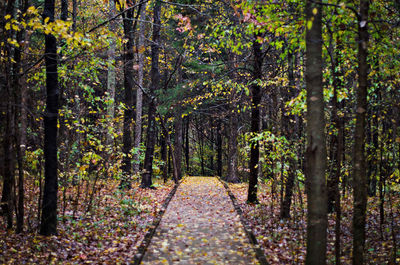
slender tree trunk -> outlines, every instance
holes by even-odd
[[[56,38],[52,35],[49,34],[45,36],[45,52],[46,74],[46,87],[47,93],[46,108],[44,116],[44,125],[45,129],[44,146],[45,168],[45,181],[43,197],[40,234],[45,235],[53,235],[57,233],[57,206],[58,180],[57,169],[58,165],[57,152],[57,132],[58,110],[59,91],[58,84],[57,61],[57,45]],[[54,22],[55,0],[45,0],[44,8],[43,19],[49,18],[49,22]]]
[[[257,194],[258,173],[259,153],[259,145],[258,141],[254,141],[256,142],[251,143],[250,158],[250,164],[249,162],[250,171],[248,193],[247,201],[250,203],[258,203]],[[260,129],[260,104],[262,95],[261,94],[261,86],[255,82],[251,87],[252,92],[251,113],[251,134],[254,136],[259,133]],[[256,81],[260,80],[262,77],[262,72],[263,56],[261,48],[261,44],[258,40],[259,34],[255,34],[253,44],[253,58],[254,62],[253,71],[253,80]]]
[[[1,48],[5,58],[4,65],[5,82],[4,86],[5,92],[5,113],[4,130],[5,136],[3,140],[4,154],[4,167],[3,186],[1,202],[2,213],[5,217],[8,229],[11,229],[13,225],[14,194],[15,182],[13,156],[14,149],[13,146],[14,124],[15,107],[11,104],[13,101],[13,79],[12,66],[13,50],[11,44],[5,43]],[[15,18],[15,1],[8,1],[5,7],[5,14],[12,14]],[[5,20],[1,19],[2,24],[1,27],[4,39],[13,38],[12,33],[4,29]]]
[[[190,120],[188,116],[187,116],[185,120],[186,120],[185,124],[185,149],[186,167],[186,174],[190,175],[190,157],[189,140],[189,136]]]
[[[14,56],[14,81],[15,105],[21,107],[18,107],[19,111],[15,115],[15,123],[14,127],[16,132],[15,135],[16,151],[18,167],[18,191],[17,224],[16,230],[18,234],[19,233],[23,232],[24,218],[24,168],[23,162],[25,154],[26,134],[26,103],[26,88],[21,85],[20,75],[21,71],[21,49],[16,49]],[[22,13],[25,13],[28,7],[28,0],[19,2],[20,9]],[[17,42],[20,43],[25,35],[25,31],[19,31],[17,34]],[[20,128],[18,128],[18,123],[20,123]]]
[[[163,177],[164,183],[166,183],[168,179],[168,147],[166,138],[168,133],[168,131],[162,130],[160,142],[161,150],[161,159],[164,163],[161,168],[162,175]]]
[[[239,182],[238,171],[238,152],[237,148],[238,144],[237,138],[238,136],[239,122],[237,110],[237,105],[234,103],[230,106],[229,113],[229,122],[228,153],[228,172],[226,177],[226,181],[233,183]],[[236,77],[235,67],[237,56],[231,52],[228,55],[228,61],[229,77],[233,83],[237,82]],[[231,89],[229,97],[230,102],[234,102],[237,96],[236,89]]]
[[[180,106],[176,106],[175,109],[174,130],[175,130],[174,139],[174,152],[175,162],[174,167],[175,167],[174,171],[175,171],[177,175],[176,178],[180,180],[182,177],[182,149],[183,139],[182,110]],[[177,80],[178,84],[183,84],[183,73],[182,64],[184,60],[184,56],[180,56],[178,60],[179,60],[178,76]]]
[[[306,265],[319,265],[326,264],[327,211],[326,172],[326,159],[324,107],[322,79],[322,26],[321,24],[322,10],[321,6],[311,0],[307,0],[306,5],[306,16],[307,24],[306,39],[306,70],[305,74],[306,78],[307,96],[307,124],[306,128],[307,134],[306,165],[306,188],[308,201],[307,222],[307,244]]]
[[[139,32],[137,48],[138,52],[138,85],[141,86],[137,89],[136,98],[136,108],[135,131],[135,135],[134,146],[137,151],[134,155],[134,161],[133,172],[138,174],[140,167],[140,146],[142,135],[142,123],[143,101],[143,93],[142,89],[143,85],[144,69],[144,63],[145,41],[145,29],[146,23],[145,25],[146,5],[146,1],[142,5],[140,13]]]
[[[290,165],[289,167],[288,174],[285,187],[285,193],[284,198],[282,202],[281,207],[280,218],[290,218],[290,209],[292,200],[293,190],[296,174],[296,167],[297,167],[295,159],[289,157],[283,159],[287,159]],[[286,114],[284,104],[282,104],[282,112],[283,132],[286,139],[292,144],[296,134],[297,124],[296,122],[296,126],[292,126],[291,119],[295,120],[295,116]],[[283,93],[284,103],[291,99],[289,98],[294,95],[293,90],[295,89],[294,66],[294,56],[292,52],[288,52],[288,73],[289,85],[288,92],[284,91]]]
[[[226,177],[226,181],[233,183],[238,183],[239,181],[237,160],[238,162],[237,150],[238,140],[237,142],[238,132],[238,126],[239,128],[237,113],[231,113],[230,117],[229,118],[229,128],[228,149],[228,173]]]
[[[3,184],[2,197],[1,202],[3,215],[5,216],[7,225],[7,229],[11,229],[13,225],[13,200],[15,176],[14,177],[13,154],[12,138],[13,134],[13,118],[14,108],[10,103],[12,98],[11,87],[11,82],[12,81],[8,80],[6,90],[6,98],[8,99],[6,102],[5,132],[5,136],[3,141],[4,149],[4,171]],[[7,73],[7,79],[10,79],[10,77]]]
[[[157,0],[154,6],[153,15],[153,41],[151,47],[151,59],[152,57],[151,66],[151,84],[148,97],[148,122],[147,133],[146,150],[144,164],[144,172],[142,173],[142,177],[141,188],[150,188],[152,184],[152,167],[154,151],[155,141],[156,136],[155,133],[156,129],[155,118],[156,109],[155,102],[155,91],[158,90],[160,82],[159,64],[160,34],[160,27],[161,1]]]
[[[107,74],[107,91],[108,95],[107,96],[108,100],[107,107],[107,112],[109,123],[113,129],[114,119],[114,111],[115,103],[114,105],[115,96],[116,76],[115,61],[116,43],[114,37],[111,37],[109,41],[110,44],[107,53],[107,65],[108,69]],[[111,18],[114,16],[116,12],[115,1],[111,0],[109,2],[109,12],[108,17]],[[112,130],[107,132],[107,145],[112,146],[113,140]],[[112,33],[116,31],[116,24],[114,20],[109,23],[109,29]]]
[[[24,169],[24,165],[26,146],[26,135],[27,123],[26,102],[26,88],[23,86],[21,86],[21,102],[20,123],[19,136],[17,140],[17,150],[18,170],[19,174],[18,185],[18,205],[17,228],[17,232],[23,232],[24,218],[24,196],[25,198],[24,181],[25,177],[23,167]]]
[[[197,125],[196,127],[197,133],[198,142],[199,148],[200,164],[201,170],[201,175],[205,175],[204,150],[204,140],[202,136],[201,131],[202,128],[199,128],[199,125],[198,120],[196,121]]]
[[[369,0],[360,0],[360,15],[358,23],[358,88],[357,92],[356,123],[354,136],[355,140],[354,145],[354,167],[353,171],[354,189],[354,203],[353,226],[353,265],[359,265],[364,264],[365,228],[366,220],[367,194],[367,184],[365,156],[365,131],[367,107],[367,98],[368,74],[369,66],[367,61],[368,51],[367,53],[368,39],[368,22]]]
[[[210,118],[210,131],[209,129],[210,137],[210,148],[209,163],[210,175],[215,175],[214,160],[214,156],[215,150],[214,145],[215,147],[214,132],[214,126],[212,118]]]
[[[174,145],[174,153],[176,161],[176,170],[178,175],[177,178],[180,179],[182,178],[182,171],[181,167],[182,161],[182,143],[183,139],[182,134],[182,122],[181,111],[179,110],[178,109],[175,117],[175,121],[174,128],[175,126]]]
[[[335,257],[336,265],[340,265],[341,263],[340,259],[341,255],[341,196],[339,188],[343,156],[343,151],[344,125],[343,118],[338,115],[338,109],[336,108],[343,109],[343,102],[338,102],[337,94],[339,89],[343,87],[343,82],[342,84],[341,77],[343,76],[343,72],[338,69],[342,64],[342,59],[340,53],[342,49],[342,45],[340,43],[336,48],[336,63],[332,65],[332,71],[334,75],[334,100],[333,98],[334,106],[333,113],[335,125],[338,131],[336,138],[336,143],[335,158],[333,159],[336,163],[335,173],[334,180],[334,193],[335,197],[334,202],[335,202],[334,207],[336,212],[335,223]]]
[[[221,120],[218,120],[217,129],[217,140],[216,138],[217,144],[217,174],[221,179],[222,177],[222,134],[221,129],[222,131],[221,124]]]
[[[125,107],[124,111],[123,134],[123,150],[124,156],[122,168],[124,173],[124,177],[121,181],[120,187],[130,187],[130,178],[132,166],[132,157],[131,153],[132,143],[132,131],[133,109],[133,62],[134,58],[133,49],[134,40],[133,31],[133,17],[134,10],[132,9],[123,14],[123,22],[124,34],[127,41],[124,45],[124,53],[123,57],[124,61],[124,92],[125,90],[124,101]]]
[[[77,0],[72,0],[72,19],[73,25],[72,23],[72,28],[74,32],[76,31],[76,27],[77,13],[78,5]]]

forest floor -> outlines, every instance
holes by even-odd
[[[142,264],[258,264],[255,251],[246,235],[244,228],[228,194],[221,182],[216,177],[189,177],[184,179],[170,203],[155,233],[144,257]]]
[[[125,264],[133,261],[134,256],[147,231],[160,210],[165,199],[173,187],[173,181],[166,184],[155,182],[157,189],[147,190],[139,188],[139,183],[133,183],[130,190],[118,190],[119,181],[107,179],[92,183],[82,183],[76,186],[69,186],[65,193],[61,189],[59,193],[59,213],[58,236],[44,237],[37,234],[38,228],[38,209],[37,202],[39,190],[33,179],[27,179],[25,211],[26,215],[25,224],[25,232],[17,235],[13,230],[8,232],[2,219],[0,223],[0,264]],[[95,191],[92,202],[90,194]]]
[[[96,183],[84,182],[75,186],[69,186],[66,190],[60,189],[58,236],[46,237],[38,235],[38,197],[39,192],[37,180],[26,178],[25,231],[21,234],[6,230],[3,218],[0,223],[0,264],[123,264],[132,262],[143,239],[162,209],[162,205],[174,186],[172,181],[165,184],[158,182],[154,183],[157,189],[148,190],[140,189],[138,183],[134,182],[131,190],[118,190],[119,180],[100,180]],[[226,191],[218,178],[187,178],[182,182],[171,201],[156,232],[144,258],[144,264],[162,264],[166,263],[185,264],[189,261],[200,264],[256,264],[255,251],[249,243],[240,220]],[[297,186],[294,193],[290,220],[280,220],[279,215],[280,206],[278,186],[260,183],[258,197],[260,204],[256,205],[246,204],[248,184],[228,184],[236,198],[245,218],[251,227],[270,264],[304,264],[306,247],[306,197],[302,188]],[[383,205],[384,219],[380,222],[380,201],[378,197],[369,198],[367,215],[366,258],[369,264],[400,264],[400,196],[394,192],[392,196],[387,195]],[[351,264],[352,232],[352,198],[347,191],[342,197],[341,258],[342,264]],[[328,264],[334,264],[335,214],[330,214],[328,233]],[[393,261],[394,242],[397,242],[397,260]]]
[[[274,187],[268,184],[258,183],[258,197],[260,204],[256,205],[246,204],[248,183],[239,184],[229,184],[230,189],[237,199],[245,217],[250,225],[260,245],[264,250],[267,261],[271,264],[304,264],[306,251],[306,218],[307,212],[306,208],[307,202],[303,189],[295,188],[291,210],[291,218],[286,220],[279,219],[280,209],[279,192],[278,187]],[[378,197],[369,198],[368,203],[366,233],[366,258],[367,264],[379,265],[390,264],[400,264],[400,196],[392,195],[390,200],[386,199],[383,206],[384,212],[384,223],[380,223],[380,201]],[[351,264],[352,242],[352,209],[353,197],[347,193],[342,197],[341,242],[341,264]],[[328,230],[328,249],[327,264],[335,264],[334,246],[335,242],[335,214],[328,214],[329,225]],[[394,241],[397,246],[396,261],[393,261]]]

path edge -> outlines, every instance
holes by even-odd
[[[227,191],[230,198],[236,211],[240,218],[242,224],[246,233],[246,234],[256,253],[256,256],[261,265],[269,265],[264,252],[261,248],[247,220],[243,215],[243,211],[242,211],[236,198],[229,187],[228,184],[219,177],[217,177],[218,179],[223,185]]]
[[[131,264],[135,265],[139,265],[141,262],[149,245],[154,234],[159,225],[164,214],[171,200],[176,192],[176,191],[185,178],[182,178],[178,183],[174,185],[174,186],[164,201],[160,210],[154,220],[150,228],[146,233],[143,240],[142,241],[137,250],[137,252],[134,256],[134,260]]]

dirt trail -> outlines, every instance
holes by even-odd
[[[213,177],[188,177],[182,182],[168,206],[159,226],[155,233],[143,259],[142,264],[259,264],[255,252],[246,235],[243,227],[226,190],[218,179]]]

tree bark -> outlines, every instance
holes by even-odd
[[[289,163],[289,167],[288,174],[285,186],[285,194],[281,205],[280,218],[290,218],[290,209],[292,200],[293,190],[294,185],[296,176],[296,169],[297,167],[295,159],[290,157],[285,158]],[[294,140],[297,133],[297,124],[294,126],[291,125],[291,120],[297,119],[292,115],[285,114],[285,108],[283,103],[282,105],[282,111],[283,115],[282,120],[283,133],[285,137],[289,142],[289,143],[293,143],[293,138]],[[288,72],[289,86],[288,91],[283,92],[284,103],[291,99],[289,98],[294,95],[293,91],[295,87],[294,68],[294,56],[292,52],[288,52]]]
[[[228,157],[228,173],[226,177],[226,181],[229,182],[233,183],[237,183],[239,182],[237,160],[238,162],[237,150],[238,140],[237,142],[238,132],[238,126],[239,128],[237,113],[231,113],[229,117],[229,124]],[[234,111],[236,108],[236,106],[234,106]]]
[[[21,85],[20,75],[21,71],[21,62],[22,58],[21,53],[21,49],[16,49],[14,56],[14,73],[13,78],[15,98],[15,106],[20,106],[16,112],[14,119],[16,124],[14,126],[15,130],[16,156],[18,167],[18,193],[17,222],[16,232],[19,233],[23,232],[24,218],[24,167],[23,163],[25,154],[26,134],[26,126],[27,128],[26,119],[26,88]],[[28,0],[19,2],[19,9],[21,10],[22,14],[25,13],[29,5]],[[19,31],[17,34],[17,42],[20,44],[25,35],[25,31]],[[20,127],[18,129],[18,123],[20,123]]]
[[[3,140],[4,156],[3,188],[1,202],[2,213],[5,217],[5,220],[7,224],[7,229],[11,229],[13,225],[14,194],[15,182],[13,156],[14,149],[13,146],[14,120],[15,108],[11,102],[13,102],[13,97],[12,88],[13,82],[12,63],[13,53],[12,46],[6,42],[1,48],[4,54],[5,62],[2,66],[4,66],[3,70],[5,79],[4,85],[5,95],[5,109],[4,130],[5,136]],[[5,14],[12,14],[14,17],[15,1],[8,1],[5,5]],[[10,31],[4,30],[5,21],[2,17],[1,22],[1,28],[3,35],[1,37],[7,39],[12,37]]]
[[[151,59],[152,57],[151,66],[151,84],[148,97],[148,122],[147,133],[146,150],[144,164],[144,172],[142,173],[142,177],[141,188],[150,188],[152,184],[152,167],[154,151],[155,140],[156,136],[155,133],[156,129],[155,118],[156,109],[155,102],[155,91],[158,90],[160,83],[159,62],[160,36],[160,25],[161,1],[157,0],[154,6],[153,15],[153,41],[151,47]]]
[[[77,0],[72,0],[72,19],[73,25],[72,23],[72,28],[74,32],[76,31],[76,27],[77,13],[78,5]]]
[[[180,179],[182,178],[182,171],[181,167],[182,161],[182,144],[183,140],[182,133],[182,121],[181,112],[182,111],[178,110],[175,117],[175,121],[174,128],[175,126],[174,145],[174,152],[176,165],[173,166],[176,166],[177,178]]]
[[[161,168],[162,175],[163,177],[164,183],[166,183],[168,178],[168,147],[166,138],[168,133],[169,132],[164,130],[164,129],[162,130],[161,131],[160,142],[161,152],[160,150],[161,156],[161,160],[164,162]]]
[[[141,86],[137,89],[136,96],[136,109],[135,130],[135,134],[134,145],[136,152],[134,155],[134,161],[133,172],[138,174],[140,167],[140,146],[142,135],[142,124],[143,102],[143,92],[141,88],[143,87],[144,67],[144,62],[145,40],[145,26],[146,5],[146,1],[142,5],[140,13],[139,32],[137,48],[138,52],[138,85]]]
[[[263,56],[261,48],[261,44],[258,40],[260,33],[255,34],[253,44],[253,58],[254,62],[253,71],[253,80],[254,82],[251,87],[252,96],[251,113],[251,131],[252,137],[259,133],[260,129],[260,114],[261,90],[261,86],[256,82],[261,80],[262,76],[262,72]],[[247,203],[258,203],[257,194],[258,173],[259,153],[259,145],[258,141],[256,141],[251,143],[250,156],[250,164],[249,162],[250,172],[249,181],[248,194]]]
[[[185,150],[186,168],[186,174],[190,175],[190,157],[189,140],[189,136],[190,120],[188,116],[186,116],[185,121],[186,119],[185,126]]]
[[[115,61],[116,43],[114,37],[110,37],[110,44],[107,53],[107,65],[108,69],[107,74],[107,91],[108,95],[107,96],[108,100],[107,107],[107,112],[109,123],[113,129],[114,119],[114,111],[115,103],[114,105],[115,96],[116,76]],[[108,17],[111,18],[115,15],[116,11],[115,2],[111,0],[109,2],[109,12]],[[112,146],[113,140],[112,130],[107,132],[107,145]],[[110,32],[115,32],[116,28],[116,24],[115,21],[110,21],[109,28]]]
[[[310,0],[306,1],[306,16],[307,24],[306,39],[306,70],[305,74],[306,78],[307,96],[307,123],[306,127],[307,137],[306,162],[306,189],[308,201],[307,222],[307,244],[306,265],[319,265],[326,264],[327,210],[327,204],[326,181],[325,173],[326,169],[326,156],[325,135],[324,104],[322,80],[322,26],[321,22],[322,14],[322,10],[321,5]]]
[[[218,120],[217,129],[216,142],[217,140],[217,174],[221,179],[222,177],[222,134],[221,129],[222,131],[221,124],[221,120]]]
[[[47,92],[46,107],[44,118],[44,127],[45,131],[44,144],[45,170],[45,181],[42,208],[42,212],[40,234],[45,235],[53,235],[57,233],[57,203],[58,183],[57,166],[58,168],[57,149],[57,132],[58,110],[59,91],[58,84],[57,61],[57,44],[55,36],[48,34],[45,37],[45,52],[46,74],[46,88]],[[54,22],[55,0],[45,0],[43,16],[43,19],[49,18],[49,22]]]
[[[129,188],[130,184],[130,178],[132,166],[132,157],[131,153],[132,143],[132,131],[133,109],[133,62],[134,58],[133,49],[134,40],[133,31],[133,17],[134,9],[132,9],[123,14],[123,26],[125,38],[127,41],[124,45],[124,53],[123,57],[124,63],[124,101],[125,107],[124,111],[123,134],[123,150],[124,156],[122,164],[123,173],[124,175],[121,181],[120,186]]]
[[[354,203],[353,226],[353,265],[359,265],[364,264],[365,228],[366,220],[367,194],[367,181],[365,155],[365,131],[367,107],[367,100],[368,74],[369,66],[367,60],[368,53],[367,49],[368,43],[368,22],[369,0],[360,0],[358,28],[358,87],[356,99],[357,100],[356,115],[356,122],[354,136],[355,140],[354,145],[354,166],[353,170],[354,190]]]

